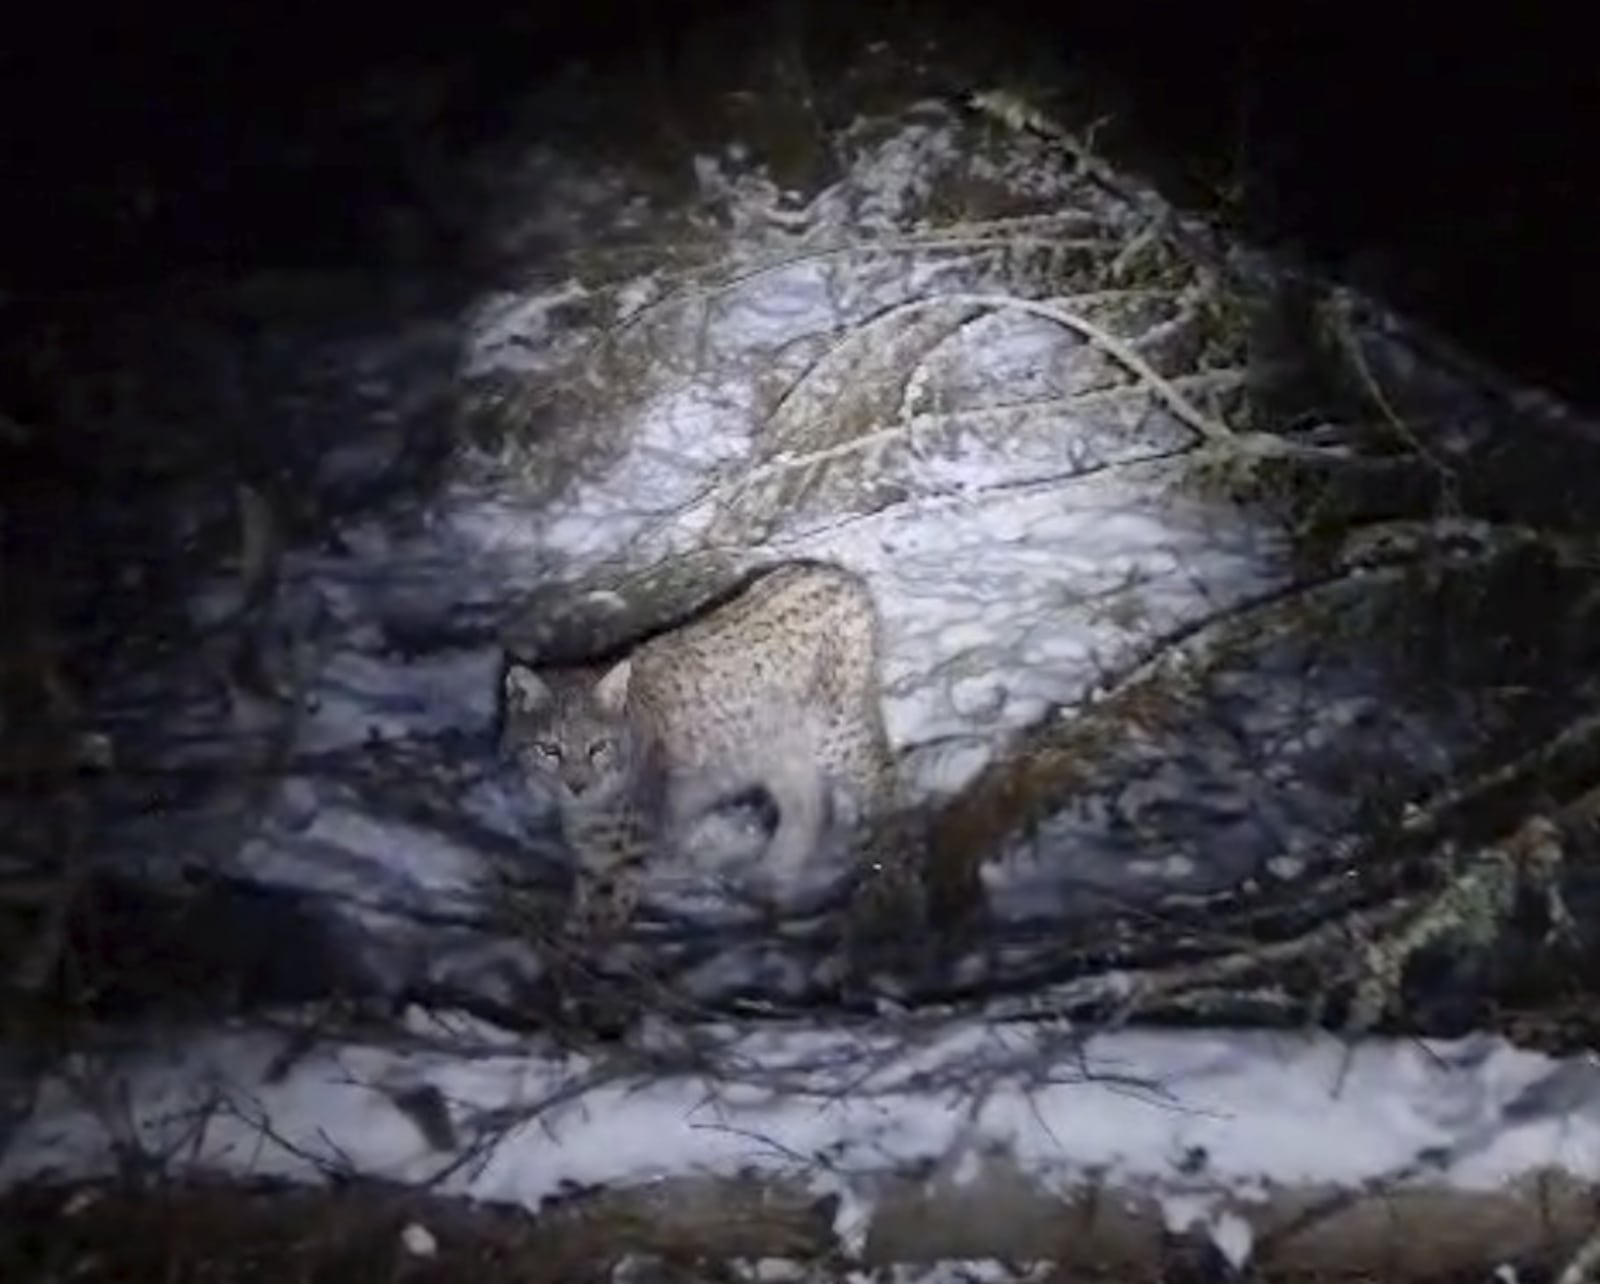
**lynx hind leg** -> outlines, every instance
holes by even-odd
[[[928,924],[927,852],[928,841],[927,817],[908,806],[881,718],[858,714],[848,727],[839,728],[834,746],[840,786],[849,794],[853,810],[851,837],[855,864],[855,888],[850,911],[852,935],[860,939],[903,939],[909,928],[914,939],[921,939]]]
[[[882,715],[875,621],[869,615],[848,619],[838,633],[825,638],[818,652],[814,702],[823,719],[821,752],[836,784],[846,792],[859,820],[894,807],[897,794],[895,768]]]
[[[864,711],[858,710],[838,719],[828,731],[823,753],[830,766],[834,784],[847,795],[856,824],[863,824],[875,817],[896,809],[899,795],[896,768],[881,722],[868,716]]]
[[[818,729],[817,755],[826,766],[831,788],[845,804],[845,816],[858,841],[877,820],[900,809],[900,793],[897,768],[883,723],[876,686],[844,692],[836,702],[821,706],[823,720]]]
[[[766,855],[767,877],[774,890],[781,892],[792,887],[821,847],[829,817],[828,781],[814,763],[800,760],[774,771],[767,777],[767,787],[778,812],[777,828],[768,845]]]

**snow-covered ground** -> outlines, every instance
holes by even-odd
[[[562,413],[462,451],[451,479],[427,504],[346,522],[336,543],[290,555],[285,600],[315,603],[308,707],[259,819],[221,857],[230,876],[314,893],[367,944],[372,967],[466,985],[447,925],[469,921],[490,840],[539,868],[557,861],[527,801],[496,773],[491,735],[500,652],[492,632],[534,591],[569,607],[626,576],[709,555],[723,575],[792,556],[836,560],[867,577],[886,620],[885,702],[891,732],[919,798],[950,794],[1042,720],[1070,718],[1100,682],[1166,636],[1288,582],[1285,539],[1245,510],[1183,485],[1191,453],[1225,417],[1245,372],[1206,362],[1205,297],[1194,279],[1141,271],[1135,253],[1149,212],[1126,209],[1074,176],[1072,160],[1035,136],[994,137],[944,104],[923,103],[837,139],[843,176],[809,199],[779,190],[738,148],[694,159],[702,267],[655,266],[592,283],[539,264],[544,284],[492,291],[464,315],[463,382],[543,389]],[[1063,1196],[1091,1182],[1158,1201],[1172,1224],[1204,1223],[1233,1260],[1249,1256],[1252,1208],[1282,1188],[1349,1187],[1393,1175],[1485,1191],[1545,1168],[1600,1181],[1600,1097],[1589,1061],[1554,1062],[1491,1042],[1346,1046],[1324,1037],[1120,1032],[1082,1036],[1032,1024],[936,1023],[715,1030],[717,1074],[613,1064],[445,1016],[412,1015],[414,1045],[321,1043],[283,1070],[281,1037],[258,1029],[168,1032],[49,1081],[0,1160],[2,1178],[107,1170],[128,1145],[177,1163],[311,1179],[331,1167],[534,1204],[578,1186],[696,1175],[795,1177],[841,1197],[840,1233],[859,1239],[884,1179],[967,1182],[1002,1157]],[[1144,733],[1106,755],[1104,782],[993,871],[997,916],[1065,915],[1086,884],[1139,899],[1234,885],[1339,832],[1357,803],[1325,767],[1355,744],[1426,780],[1449,764],[1435,726],[1364,669],[1353,649],[1316,667],[1267,664],[1227,691],[1228,728]],[[623,176],[536,149],[517,178],[499,236],[514,246],[522,224],[579,249],[591,232],[650,228]],[[986,218],[935,214],[957,181],[986,184],[1038,213]],[[390,423],[353,429],[326,474],[341,485],[384,459]],[[457,1144],[437,1150],[393,1098],[429,1085],[447,1105]],[[748,953],[697,971],[701,998],[747,981]],[[459,824],[416,811],[437,793]],[[449,639],[406,652],[397,637]],[[696,872],[664,870],[668,891]]]
[[[549,399],[563,411],[462,451],[454,476],[427,508],[347,523],[337,553],[297,554],[289,577],[332,620],[297,749],[324,755],[404,736],[462,735],[486,773],[499,653],[492,638],[396,659],[396,635],[448,636],[460,618],[495,620],[517,644],[600,642],[694,599],[630,602],[627,576],[678,575],[688,589],[715,587],[742,571],[797,556],[840,562],[867,577],[885,619],[885,711],[914,797],[948,796],[1005,753],[1020,732],[1071,712],[1101,683],[1161,639],[1288,582],[1285,538],[1242,510],[1184,486],[1193,453],[1236,400],[1247,374],[1236,362],[1208,362],[1203,278],[1148,271],[1131,252],[1154,216],[1081,182],[1070,158],[1030,135],[996,135],[943,103],[914,103],[900,119],[863,121],[839,138],[844,174],[808,201],[777,189],[738,147],[693,160],[700,194],[686,221],[717,253],[702,267],[651,267],[592,285],[568,274],[536,288],[493,291],[463,317],[465,384]],[[1235,885],[1296,844],[1334,835],[1354,801],[1318,777],[1319,762],[1353,739],[1392,744],[1393,769],[1426,778],[1440,763],[1428,722],[1393,702],[1353,656],[1331,656],[1312,694],[1303,666],[1259,671],[1238,712],[1248,736],[1176,734],[1107,756],[1105,788],[1047,831],[1044,863],[1022,856],[996,863],[989,886],[1000,916],[1067,912],[1086,883],[1133,898]],[[348,816],[366,806],[312,773],[298,782],[294,826],[271,824],[239,856],[241,875],[293,886],[406,882],[401,898],[471,890],[479,856],[463,845]],[[519,182],[533,206],[510,205],[502,238],[515,244],[518,219],[580,249],[602,229],[646,227],[621,175],[535,149]],[[935,198],[960,183],[983,183],[1042,212],[988,219],[952,217]],[[461,793],[463,810],[499,834],[521,823],[493,780]],[[660,868],[656,899],[684,892],[695,871]]]
[[[111,1173],[116,1145],[226,1175],[302,1178],[362,1174],[527,1206],[593,1189],[647,1189],[665,1180],[717,1177],[838,1197],[835,1233],[856,1252],[873,1231],[876,1201],[893,1189],[977,1201],[997,1168],[1027,1173],[1029,1195],[1070,1202],[1092,1187],[1118,1207],[1158,1209],[1169,1230],[1205,1229],[1237,1264],[1249,1258],[1254,1234],[1285,1222],[1307,1192],[1438,1189],[1497,1192],[1537,1174],[1600,1182],[1600,1070],[1589,1057],[1557,1062],[1483,1037],[1447,1044],[1369,1042],[1358,1047],[1321,1035],[1117,1032],[1085,1036],[1013,1026],[930,1023],[912,1038],[903,1027],[703,1032],[718,1044],[717,1072],[670,1070],[672,1038],[658,1038],[659,1059],[631,1064],[558,1051],[447,1015],[414,1013],[408,1024],[418,1046],[410,1052],[352,1042],[319,1045],[281,1070],[282,1036],[243,1032],[151,1039],[120,1057],[126,1087],[113,1099],[85,1097],[83,1083],[51,1082],[0,1163],[0,1179]],[[989,1225],[945,1227],[946,1239],[1003,1256],[1026,1216],[1019,1206]],[[454,1139],[444,1147],[395,1101],[435,1090]]]

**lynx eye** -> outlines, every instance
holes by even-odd
[[[588,756],[591,763],[598,763],[610,758],[614,751],[613,741],[607,740],[601,740],[590,744],[588,751]]]
[[[531,747],[534,753],[543,758],[553,761],[560,761],[563,755],[560,746],[552,742],[535,742]]]

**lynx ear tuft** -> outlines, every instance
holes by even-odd
[[[507,707],[512,710],[523,713],[536,713],[549,704],[553,694],[548,684],[527,666],[514,663],[507,668],[504,679],[504,691]]]
[[[594,691],[596,702],[609,713],[620,713],[625,707],[631,675],[631,660],[623,659],[597,681]]]

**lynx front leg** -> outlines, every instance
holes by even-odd
[[[604,875],[586,872],[579,875],[574,891],[573,923],[578,935],[587,938],[607,938],[616,936],[628,925],[637,910],[640,894],[636,876],[626,870]]]
[[[838,783],[849,798],[854,814],[854,847],[862,876],[920,878],[921,844],[912,838],[895,763],[880,719],[875,716],[876,706],[863,700],[862,715],[832,730],[827,758],[834,763]]]

